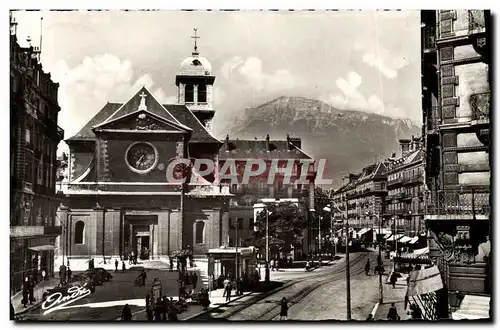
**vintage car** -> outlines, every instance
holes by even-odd
[[[108,271],[103,268],[92,268],[94,269],[89,269],[84,272],[83,274],[94,279],[96,285],[99,285],[112,279],[113,277]]]

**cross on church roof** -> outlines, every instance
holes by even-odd
[[[195,42],[194,43],[194,50],[193,55],[198,55],[197,48],[197,39],[201,39],[199,38],[201,37],[197,36],[197,28],[192,29],[194,30],[194,36],[191,36],[191,38],[193,38]]]
[[[146,98],[147,94],[144,93],[144,91],[139,95],[141,98],[140,104],[138,110],[147,110],[146,103]]]

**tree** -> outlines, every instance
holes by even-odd
[[[269,229],[269,248],[271,253],[275,253],[279,252],[288,253],[291,251],[291,247],[298,248],[302,245],[302,237],[303,231],[307,226],[306,220],[298,206],[292,203],[267,204],[269,213],[268,221]],[[257,214],[255,225],[257,229],[254,233],[254,246],[265,250],[266,226],[266,211],[264,210]]]

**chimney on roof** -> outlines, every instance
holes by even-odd
[[[266,136],[266,151],[269,152],[270,152],[270,137],[268,133]]]
[[[411,140],[409,139],[400,139],[399,142],[401,147],[402,157],[409,153],[410,149],[410,144]]]
[[[224,144],[225,146],[225,151],[228,152],[229,152],[229,136],[227,133]]]
[[[418,137],[414,138],[413,137],[414,149],[415,150],[419,150],[420,148],[420,138]]]

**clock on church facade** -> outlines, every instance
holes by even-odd
[[[151,143],[147,142],[135,142],[130,145],[127,150],[125,156],[125,160],[130,169],[135,172],[141,174],[145,174],[149,172],[155,168],[159,160],[157,148]]]

